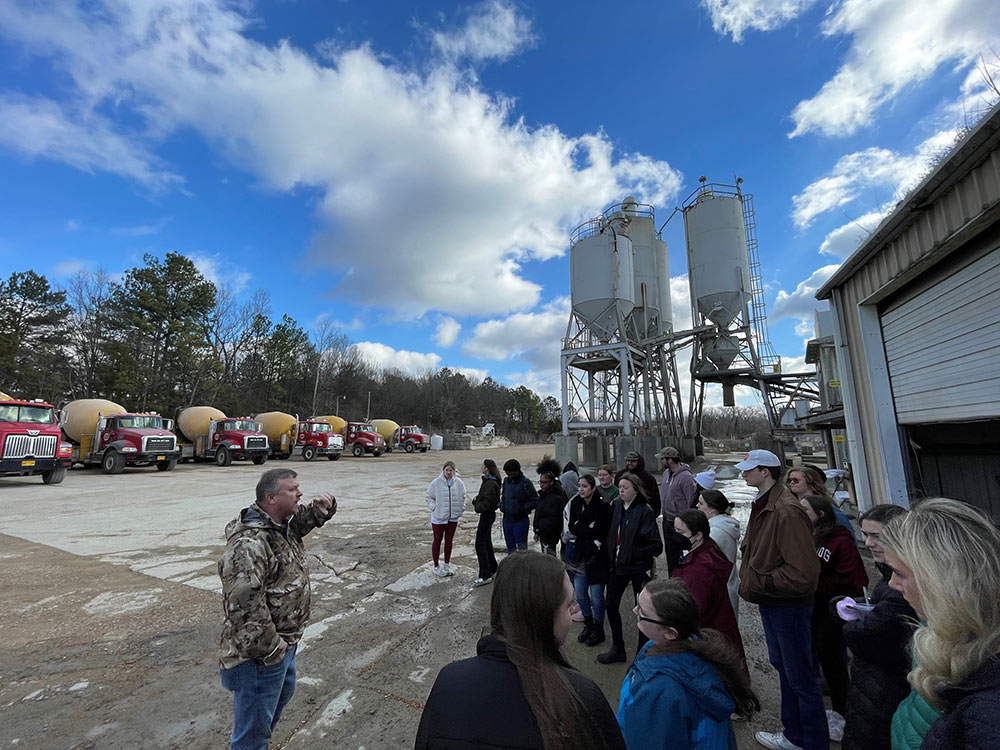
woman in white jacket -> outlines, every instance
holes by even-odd
[[[433,533],[432,554],[434,565],[433,574],[440,577],[446,577],[453,574],[450,565],[450,560],[454,536],[459,520],[465,509],[465,486],[461,479],[455,475],[455,464],[450,460],[444,463],[442,473],[430,483],[425,495],[426,502],[431,512],[431,520]],[[439,566],[440,552],[442,537],[444,538],[444,564]]]
[[[738,567],[736,558],[740,535],[740,522],[729,514],[732,505],[721,491],[713,490],[703,490],[699,496],[696,507],[704,513],[709,520],[711,538],[721,549],[729,561],[733,563],[733,568],[727,583],[727,587],[734,611],[738,619],[739,593]]]

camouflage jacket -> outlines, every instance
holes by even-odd
[[[220,642],[220,668],[227,669],[246,661],[269,662],[301,638],[310,614],[310,586],[302,537],[314,528],[322,526],[326,519],[316,519],[312,506],[300,505],[284,528],[276,523],[254,503],[226,526],[227,545],[218,567],[223,591],[225,619]]]

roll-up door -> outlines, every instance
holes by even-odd
[[[889,305],[881,318],[886,357],[898,423],[907,424],[984,419],[1000,417],[1000,247]]]

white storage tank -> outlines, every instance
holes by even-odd
[[[738,196],[718,195],[707,189],[699,195],[693,204],[684,210],[685,227],[693,317],[693,325],[699,325],[703,316],[722,328],[728,327],[742,312],[750,291],[749,267],[742,199]]]
[[[632,243],[627,235],[618,232],[613,221],[602,232],[582,237],[572,245],[570,252],[572,305],[575,312],[590,325],[600,340],[608,341],[617,327],[617,309],[625,317],[632,313],[634,305],[633,260]]]
[[[661,332],[666,333],[672,330],[673,324],[668,252],[667,243],[661,239],[654,239],[654,247],[656,260],[659,300],[660,322]]]
[[[621,211],[629,221],[628,231],[633,250],[633,278],[635,307],[632,314],[640,336],[659,334],[660,302],[656,248],[656,232],[652,206],[639,205],[635,197],[629,196],[623,200]]]

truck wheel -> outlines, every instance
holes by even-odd
[[[307,445],[303,447],[302,456],[304,461],[311,461],[315,459],[316,453],[316,448],[311,445]]]
[[[405,445],[404,449],[406,453],[410,453],[414,452],[414,444],[411,442],[407,442]]]
[[[329,461],[335,461],[340,459],[341,455],[341,453],[333,453],[335,454],[330,454],[327,456]]]
[[[389,445],[387,445],[384,452],[387,453],[391,453],[393,449],[393,447]]]
[[[118,474],[122,473],[124,466],[124,459],[117,450],[111,449],[107,451],[102,460],[102,468],[105,474]]]
[[[252,463],[255,465],[262,465],[266,462],[268,458],[266,454],[260,454],[252,458]]]
[[[59,467],[50,471],[44,472],[42,474],[43,483],[47,485],[61,483],[65,477],[67,469],[64,467]]]
[[[229,451],[226,447],[219,447],[216,453],[215,460],[217,465],[221,467],[229,466],[232,462],[232,458]]]
[[[359,443],[355,443],[352,448],[352,454],[356,457],[362,457],[365,452],[364,446]]]
[[[171,459],[157,462],[156,466],[158,471],[170,471],[174,469],[177,463],[177,459]]]

